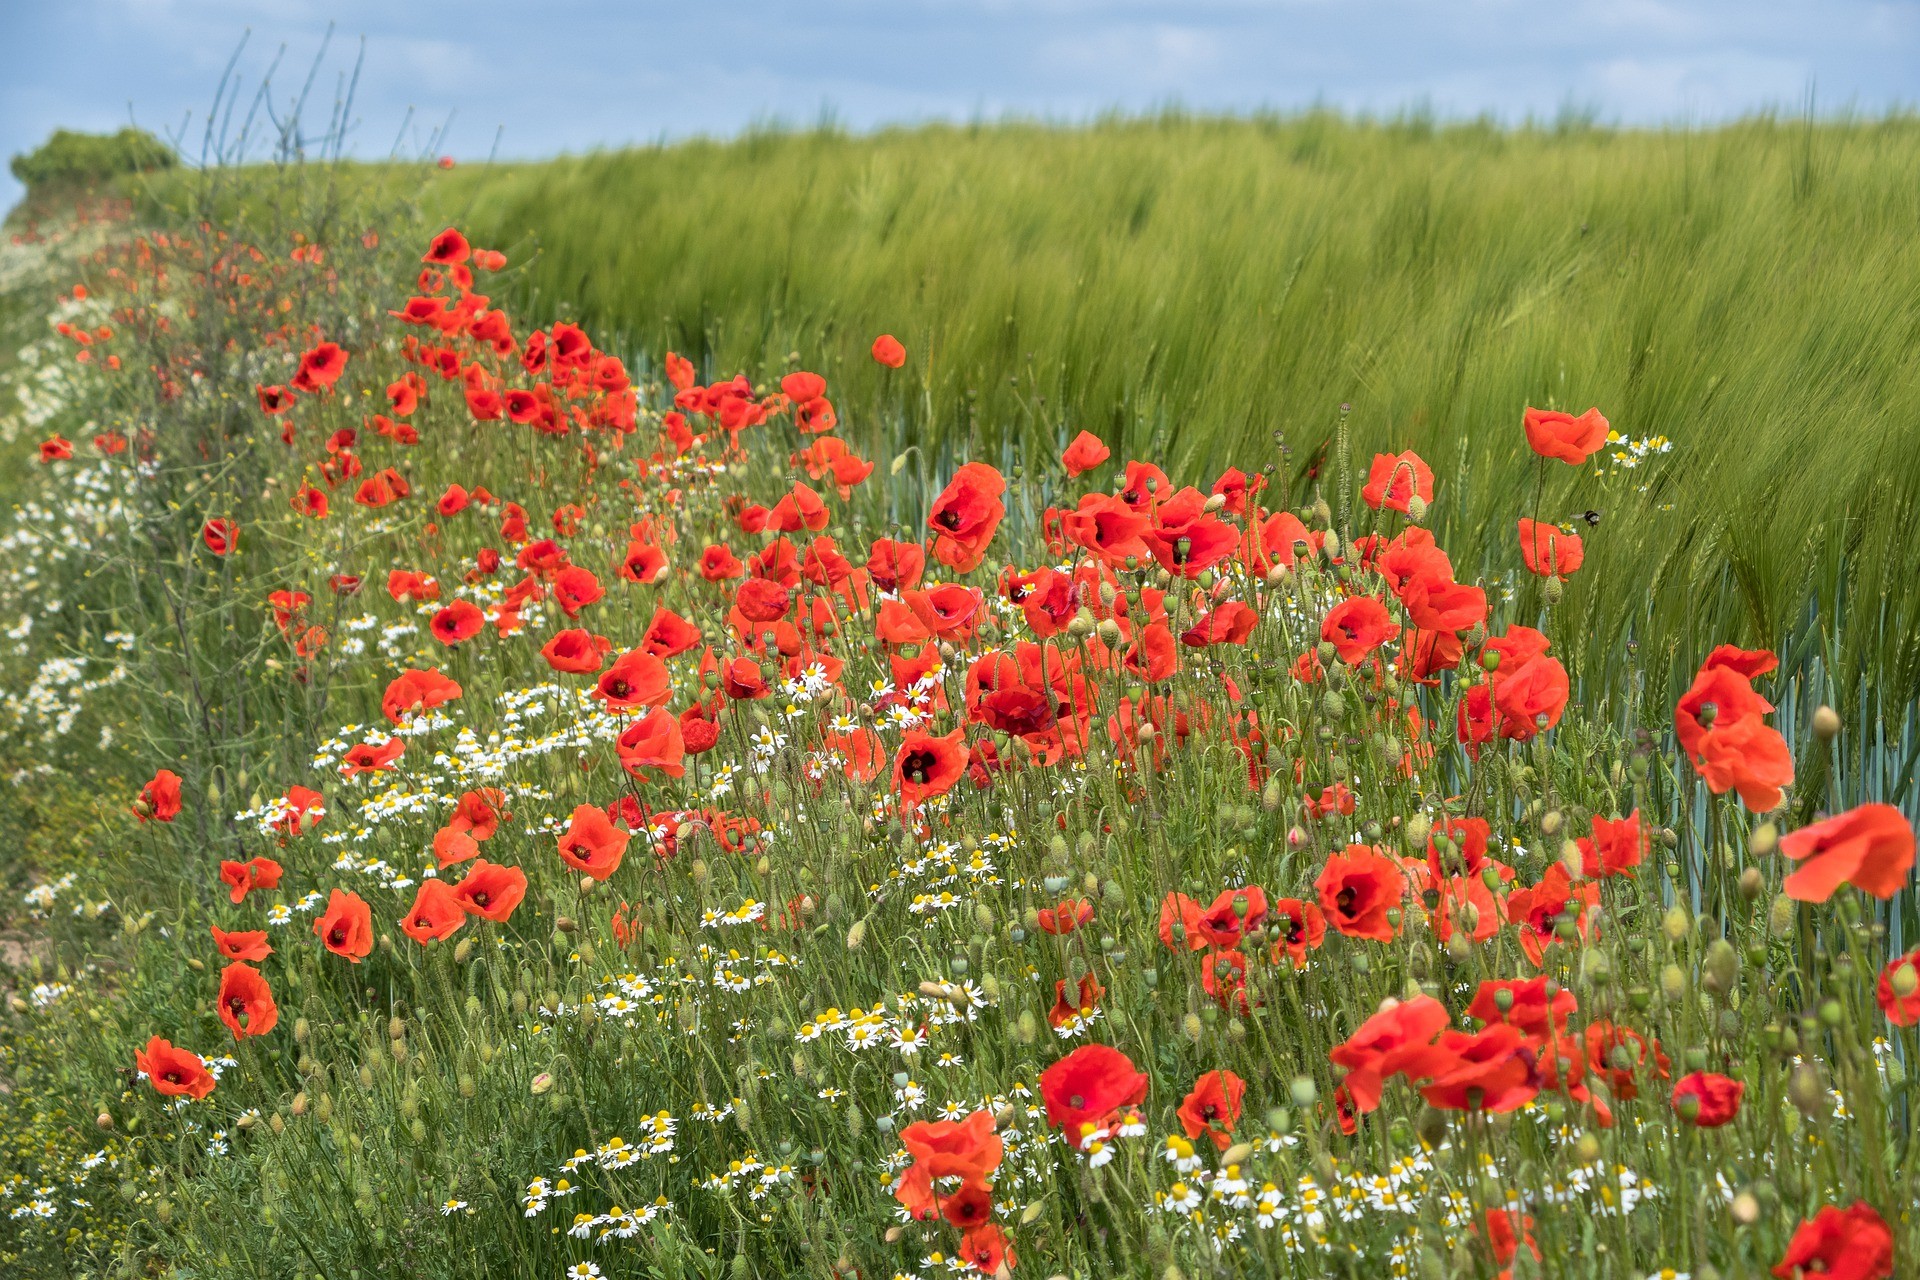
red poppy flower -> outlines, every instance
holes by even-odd
[[[399,737],[390,737],[385,744],[378,746],[368,743],[357,744],[346,752],[342,759],[340,770],[343,776],[350,779],[363,772],[388,772],[404,752],[405,744]]]
[[[1246,645],[1260,617],[1253,608],[1237,600],[1229,600],[1222,603],[1199,619],[1195,625],[1181,635],[1180,640],[1185,646],[1197,648],[1220,644]]]
[[[1883,1280],[1894,1275],[1894,1239],[1883,1217],[1864,1201],[1857,1201],[1845,1211],[1828,1204],[1812,1219],[1799,1225],[1781,1261],[1770,1272],[1781,1280]]]
[[[245,863],[222,861],[220,868],[220,879],[230,887],[230,901],[239,904],[252,889],[273,889],[278,887],[283,870],[277,862],[263,857],[257,857]]]
[[[1099,438],[1083,429],[1063,452],[1061,460],[1070,478],[1076,478],[1106,462],[1111,456],[1111,451]]]
[[[401,929],[421,944],[446,938],[463,926],[467,917],[466,907],[451,885],[437,878],[421,880],[415,900],[402,919]]]
[[[435,613],[431,620],[429,629],[435,638],[445,645],[452,646],[468,640],[479,632],[485,623],[485,617],[481,609],[471,601],[460,599],[452,602]]]
[[[1003,1143],[996,1133],[992,1112],[980,1109],[960,1121],[922,1121],[907,1126],[900,1131],[900,1141],[915,1162],[929,1167],[928,1172],[935,1178],[958,1176],[984,1180],[997,1168],[1003,1157]]]
[[[1457,632],[1470,629],[1484,622],[1487,616],[1486,592],[1480,587],[1455,582],[1448,573],[1421,570],[1402,582],[1397,594],[1415,628],[1430,632]]]
[[[569,826],[558,838],[558,849],[563,862],[598,881],[605,881],[619,866],[631,836],[629,832],[614,825],[603,809],[593,805],[579,805],[573,812]]]
[[[574,674],[590,674],[600,671],[611,648],[611,640],[582,629],[568,629],[555,634],[541,649],[542,656],[554,670]]]
[[[430,710],[460,697],[462,693],[461,686],[437,670],[408,668],[389,683],[382,700],[382,711],[392,724],[402,724],[414,713]]]
[[[1559,941],[1558,924],[1571,917],[1581,940],[1589,934],[1590,922],[1586,908],[1598,901],[1599,885],[1589,882],[1575,887],[1563,862],[1555,861],[1548,866],[1539,883],[1529,888],[1516,889],[1507,894],[1507,919],[1516,924],[1522,948],[1535,965],[1543,965],[1547,948]]]
[[[983,1182],[967,1181],[956,1191],[938,1200],[939,1214],[952,1225],[964,1232],[990,1221],[993,1209],[992,1190]]]
[[[934,559],[964,574],[978,566],[1006,511],[1000,497],[1005,491],[1005,480],[997,470],[983,463],[971,462],[961,466],[949,484],[933,502],[927,525],[935,532]]]
[[[1484,1023],[1505,1023],[1536,1039],[1549,1039],[1565,1034],[1567,1019],[1578,1007],[1574,993],[1556,985],[1549,996],[1549,979],[1543,975],[1531,979],[1482,981],[1465,1014]]]
[[[1372,460],[1368,479],[1362,490],[1363,501],[1374,510],[1389,509],[1405,513],[1409,511],[1411,499],[1417,496],[1423,503],[1432,503],[1434,493],[1434,477],[1428,465],[1412,450],[1396,455],[1376,454]]]
[[[156,1093],[170,1097],[186,1096],[196,1100],[204,1099],[215,1089],[216,1081],[200,1056],[188,1050],[177,1048],[164,1038],[155,1035],[135,1056],[137,1070],[146,1073]]]
[[[925,552],[918,544],[883,538],[872,541],[866,567],[872,583],[882,591],[898,592],[917,587],[921,581],[925,562]]]
[[[657,769],[669,778],[683,777],[685,747],[680,719],[662,705],[628,727],[616,741],[616,750],[623,768],[640,780],[646,780],[648,769]]]
[[[1042,1071],[1040,1085],[1049,1125],[1062,1131],[1070,1145],[1079,1150],[1084,1137],[1095,1129],[1105,1128],[1121,1108],[1140,1104],[1145,1099],[1150,1082],[1124,1053],[1107,1045],[1089,1044],[1079,1048]]]
[[[262,961],[274,950],[268,943],[267,931],[223,931],[216,925],[211,927],[211,934],[221,955],[229,960]]]
[[[552,585],[553,598],[569,618],[576,618],[582,608],[604,597],[604,589],[591,571],[577,566],[571,566],[557,572]]]
[[[659,707],[666,703],[672,692],[670,673],[662,659],[637,649],[624,653],[599,678],[593,695],[603,700],[609,711],[631,709],[642,706]]]
[[[1186,950],[1195,951],[1204,949],[1208,944],[1201,928],[1202,911],[1197,902],[1183,894],[1170,892],[1163,901],[1159,918],[1159,935],[1164,945],[1175,951]]]
[[[1745,805],[1755,812],[1768,812],[1780,806],[1784,787],[1793,782],[1794,763],[1783,735],[1751,715],[1724,725],[1717,721],[1700,739],[1695,765],[1702,779],[1716,795],[1735,790]]]
[[[1718,661],[1711,655],[1675,708],[1675,730],[1683,748],[1692,758],[1700,757],[1705,736],[1713,729],[1725,730],[1738,722],[1759,719],[1774,710],[1772,704],[1754,690],[1740,664]]]
[[[1570,687],[1566,670],[1556,658],[1541,654],[1510,668],[1504,661],[1491,678],[1492,700],[1501,736],[1518,741],[1530,741],[1539,731],[1556,726],[1563,715],[1569,697]]]
[[[722,581],[740,576],[744,571],[744,566],[725,544],[710,544],[704,550],[700,559],[699,571],[704,579],[710,582]]]
[[[138,820],[144,823],[149,820],[172,822],[181,812],[181,778],[169,770],[161,769],[140,790],[131,810]]]
[[[1435,1108],[1500,1114],[1517,1109],[1539,1095],[1540,1081],[1533,1068],[1533,1052],[1528,1040],[1516,1027],[1495,1023],[1476,1032],[1444,1031],[1435,1046],[1438,1057],[1425,1066],[1434,1079],[1420,1090],[1422,1098]]]
[[[517,867],[495,864],[482,859],[474,862],[460,882],[452,888],[455,896],[466,912],[499,923],[506,923],[525,895],[528,881],[524,871]]]
[[[1420,996],[1408,1001],[1398,1002],[1367,1019],[1347,1040],[1331,1049],[1330,1061],[1348,1070],[1342,1082],[1360,1113],[1370,1113],[1378,1108],[1385,1080],[1399,1073],[1416,1079],[1429,1076],[1448,1056],[1434,1047],[1435,1037],[1449,1024],[1447,1009],[1432,997]]]
[[[1885,901],[1905,886],[1915,861],[1916,843],[1913,828],[1899,809],[1883,803],[1869,803],[1788,834],[1778,842],[1781,854],[1801,865],[1783,881],[1786,895],[1799,901],[1824,902],[1843,884],[1849,884]]]
[[[202,539],[209,551],[218,556],[225,556],[236,550],[239,536],[239,526],[232,521],[224,518],[214,518],[207,520],[202,529]]]
[[[298,370],[291,383],[296,390],[313,391],[333,386],[342,375],[348,361],[348,355],[337,343],[322,342],[302,355]]]
[[[1090,972],[1080,978],[1073,1001],[1067,999],[1068,984],[1064,979],[1056,981],[1056,999],[1047,1016],[1050,1025],[1056,1029],[1062,1028],[1077,1018],[1090,1017],[1106,993],[1105,989]]]
[[[963,1234],[958,1252],[975,1271],[983,1275],[996,1276],[1009,1272],[1017,1262],[1017,1255],[1001,1227],[994,1223],[988,1222],[974,1227]]]
[[[1293,898],[1276,899],[1271,908],[1271,915],[1281,928],[1280,939],[1274,944],[1270,957],[1271,962],[1277,964],[1283,955],[1290,959],[1296,969],[1305,967],[1307,952],[1323,946],[1326,929],[1325,914],[1318,905]]]
[[[947,735],[938,737],[917,730],[906,733],[896,755],[893,772],[893,785],[903,804],[909,806],[917,805],[926,799],[943,795],[953,787],[965,771],[969,756],[962,729],[956,729]]]
[[[1587,1061],[1603,1080],[1614,1098],[1621,1101],[1631,1101],[1638,1096],[1638,1070],[1651,1061],[1652,1073],[1662,1079],[1668,1078],[1670,1062],[1656,1041],[1649,1041],[1631,1029],[1605,1020],[1596,1020],[1588,1025],[1584,1034]]]
[[[249,964],[237,961],[226,966],[222,971],[216,1002],[217,1012],[237,1041],[246,1037],[268,1034],[277,1023],[277,1007],[265,978]]]
[[[256,385],[256,390],[259,406],[264,413],[270,416],[281,414],[292,408],[296,399],[283,385]]]
[[[906,358],[906,352],[901,343],[891,335],[883,334],[874,341],[872,348],[872,356],[879,364],[896,369],[902,367]]]
[[[750,623],[763,624],[776,622],[785,617],[791,605],[792,596],[788,589],[779,583],[763,577],[749,577],[736,591],[735,604],[741,615]]]
[[[1672,1093],[1672,1105],[1681,1118],[1700,1128],[1719,1127],[1728,1123],[1738,1114],[1745,1085],[1724,1075],[1695,1071],[1678,1081]]]
[[[454,227],[448,227],[433,238],[426,253],[422,258],[422,262],[440,265],[449,265],[467,262],[470,252],[470,245],[466,237]]]
[[[1428,842],[1427,853],[1430,873],[1437,879],[1459,876],[1477,876],[1487,863],[1487,850],[1491,832],[1489,824],[1485,818],[1471,817],[1459,818],[1448,816],[1437,825]],[[1448,847],[1443,851],[1441,846],[1443,839]]]
[[[470,833],[448,826],[436,831],[431,845],[439,868],[443,869],[478,856],[480,845]]]
[[[1223,1151],[1232,1143],[1231,1134],[1241,1114],[1245,1083],[1236,1073],[1226,1070],[1215,1070],[1201,1075],[1178,1109],[1178,1116],[1188,1139],[1197,1139],[1203,1132]]]
[[[1091,901],[1068,899],[1053,907],[1042,908],[1037,913],[1040,929],[1048,934],[1061,935],[1070,933],[1093,918],[1094,907]]]
[[[1527,569],[1538,576],[1564,579],[1580,568],[1583,561],[1583,543],[1579,536],[1562,531],[1555,525],[1522,517],[1517,524],[1523,560]]]
[[[333,889],[326,910],[313,924],[313,933],[321,938],[326,949],[357,964],[372,951],[373,939],[370,907],[355,892]]]
[[[1251,1006],[1246,992],[1247,974],[1247,956],[1238,950],[1216,951],[1209,953],[1203,960],[1201,967],[1202,989],[1205,994],[1216,1000],[1223,1009],[1233,1009],[1244,1014]]]
[[[1243,936],[1258,929],[1264,924],[1267,911],[1265,891],[1256,885],[1242,888],[1223,890],[1199,919],[1198,926],[1201,934],[1209,944],[1217,948],[1230,948],[1238,945]]]
[[[1334,929],[1348,936],[1391,942],[1395,927],[1389,922],[1387,913],[1400,907],[1406,884],[1404,873],[1392,859],[1370,845],[1351,844],[1342,852],[1331,855],[1315,883],[1319,904]]]
[[[1610,425],[1595,407],[1576,417],[1560,411],[1542,410],[1526,407],[1523,417],[1523,428],[1530,447],[1539,456],[1579,466],[1606,444]]]
[[[1606,878],[1629,871],[1640,864],[1648,846],[1648,831],[1636,808],[1627,818],[1615,820],[1593,818],[1591,839],[1583,837],[1575,841],[1582,854],[1582,874],[1591,879]]]
[[[667,658],[690,650],[701,642],[701,630],[663,605],[657,606],[637,647],[641,651],[660,658]]]
[[[1384,605],[1372,596],[1362,595],[1349,598],[1334,606],[1324,618],[1320,639],[1333,645],[1340,660],[1350,666],[1357,665],[1399,631]]]
[[[1516,1210],[1501,1209],[1487,1211],[1484,1220],[1484,1233],[1495,1264],[1504,1267],[1515,1257],[1523,1243],[1537,1261],[1543,1257],[1532,1235],[1533,1218]]]

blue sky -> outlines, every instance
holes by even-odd
[[[1459,0],[897,0],[606,2],[323,0],[0,0],[0,155],[32,148],[56,126],[110,130],[132,119],[157,131],[199,128],[221,70],[245,31],[253,32],[240,65],[254,83],[282,44],[287,50],[276,97],[295,90],[331,21],[337,27],[331,71],[349,68],[362,36],[367,54],[356,104],[358,150],[384,155],[414,107],[410,152],[420,149],[431,126],[452,119],[445,150],[462,157],[528,156],[700,133],[726,135],[758,120],[814,121],[826,108],[849,127],[1018,113],[1073,121],[1108,108],[1139,110],[1173,101],[1201,110],[1292,109],[1317,102],[1379,114],[1423,103],[1446,115],[1549,116],[1570,103],[1618,123],[1710,122],[1768,106],[1797,111],[1812,86],[1818,108],[1877,111],[1920,103],[1920,0]],[[18,197],[17,185],[0,173],[0,206]],[[324,110],[334,87],[329,75],[315,92]]]

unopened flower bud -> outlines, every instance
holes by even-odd
[[[1812,727],[1817,737],[1823,742],[1831,742],[1841,731],[1841,722],[1837,713],[1832,707],[1823,704],[1817,708],[1813,716]]]

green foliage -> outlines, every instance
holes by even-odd
[[[1869,674],[1895,715],[1920,691],[1920,465],[1920,367],[1909,356],[1920,327],[1920,235],[1910,194],[1920,180],[1920,120],[1807,124],[1760,119],[1704,133],[1353,122],[1317,114],[1247,122],[1168,116],[1071,130],[1021,124],[886,131],[870,137],[779,133],[442,174],[433,207],[481,237],[534,257],[518,300],[571,305],[588,325],[655,355],[671,347],[716,373],[776,364],[795,349],[828,372],[848,438],[881,456],[912,442],[940,457],[1038,462],[1087,427],[1126,457],[1155,457],[1181,482],[1209,480],[1226,463],[1272,459],[1302,478],[1325,457],[1343,401],[1360,467],[1374,448],[1418,449],[1441,479],[1437,532],[1462,566],[1497,573],[1518,563],[1513,501],[1533,484],[1518,424],[1524,405],[1601,409],[1627,438],[1669,437],[1674,451],[1593,484],[1594,470],[1556,469],[1535,502],[1544,519],[1602,511],[1563,606],[1576,677],[1621,696],[1637,673],[1658,685],[1691,672],[1703,634],[1779,648],[1797,673],[1816,659],[1849,710]],[[879,332],[896,334],[913,354],[905,376],[879,369],[865,353]]]
[[[873,683],[897,679],[868,601],[835,610],[844,692],[787,687],[765,701],[724,701],[719,741],[678,779],[621,770],[613,720],[539,650],[574,625],[634,648],[662,605],[692,621],[720,656],[779,671],[728,631],[734,589],[694,570],[710,541],[749,551],[732,499],[771,503],[795,481],[793,424],[778,412],[721,465],[646,463],[672,392],[634,358],[640,434],[624,442],[473,419],[462,382],[425,371],[410,444],[370,427],[409,364],[396,320],[428,236],[389,199],[410,176],[327,169],[182,176],[157,191],[169,236],[89,258],[89,297],[66,318],[92,340],[53,428],[124,432],[128,451],[29,469],[0,596],[20,683],[55,659],[124,667],[114,683],[53,685],[0,733],[7,992],[0,1020],[0,1269],[122,1277],[565,1276],[945,1275],[956,1232],[903,1221],[891,1192],[902,1126],[943,1106],[1005,1110],[994,1201],[1030,1275],[1494,1275],[1476,1220],[1522,1194],[1545,1262],[1514,1260],[1523,1278],[1579,1255],[1604,1276],[1765,1274],[1803,1216],[1863,1196],[1893,1220],[1903,1260],[1915,1249],[1914,1030],[1886,1022],[1873,983],[1915,936],[1912,901],[1789,902],[1774,825],[1707,791],[1667,738],[1672,701],[1647,691],[1620,719],[1599,692],[1610,670],[1643,689],[1739,629],[1703,595],[1685,632],[1612,655],[1552,730],[1467,752],[1452,733],[1461,700],[1488,680],[1472,633],[1465,668],[1433,688],[1325,653],[1321,681],[1299,680],[1329,603],[1370,581],[1351,556],[1307,555],[1288,573],[1228,560],[1190,583],[1149,562],[1105,583],[1142,606],[1154,591],[1178,636],[1221,599],[1245,600],[1259,619],[1246,644],[1178,649],[1178,670],[1152,679],[1114,664],[1112,597],[1095,590],[1048,660],[1080,662],[1090,698],[1083,759],[1034,766],[1028,741],[969,724],[969,742],[1013,767],[961,781],[928,811],[902,811],[886,769],[902,734]],[[1575,657],[1627,591],[1588,571],[1632,560],[1697,466],[1736,466],[1703,439],[1596,476],[1518,458],[1518,405],[1483,423],[1508,375],[1469,348],[1445,413],[1380,422],[1362,391],[1426,384],[1420,344],[1381,329],[1403,382],[1360,359],[1375,314],[1310,279],[1336,347],[1295,316],[1307,352],[1283,379],[1227,326],[1196,336],[1194,297],[1151,325],[1093,273],[1080,291],[1115,315],[1114,356],[1095,359],[1094,313],[1036,295],[1080,332],[1074,357],[1106,369],[1138,337],[1142,404],[1180,382],[1196,405],[1080,419],[1060,361],[985,349],[973,420],[942,353],[967,333],[851,309],[847,330],[737,297],[747,323],[627,332],[773,390],[809,333],[841,353],[825,371],[852,443],[880,465],[850,499],[828,493],[829,535],[857,562],[872,537],[917,530],[957,457],[999,455],[1012,481],[991,561],[963,576],[987,595],[978,629],[943,640],[935,732],[962,726],[972,658],[1029,639],[1031,622],[997,599],[998,568],[1053,563],[1037,517],[1140,455],[1203,482],[1221,461],[1275,465],[1270,499],[1341,541],[1411,528],[1354,496],[1371,445],[1426,447],[1442,483],[1427,516],[1465,579],[1486,575],[1497,630],[1530,621]],[[1543,975],[1572,995],[1576,1033],[1606,1018],[1659,1045],[1587,1098],[1549,1088],[1519,1113],[1439,1112],[1398,1079],[1352,1137],[1340,1131],[1330,1051],[1388,999],[1441,999],[1457,1022],[1479,982]],[[1220,956],[1161,941],[1163,901],[1252,885],[1308,902],[1331,855],[1362,842],[1423,865],[1434,824],[1467,814],[1487,820],[1496,868],[1396,900],[1392,941],[1328,934],[1297,968],[1278,917],[1246,925],[1246,1001],[1212,994]],[[443,595],[492,605],[531,568],[478,569],[482,548],[511,552],[497,507],[435,508],[453,482],[526,504],[530,539],[553,535],[607,590],[575,620],[534,599],[522,621],[445,646],[426,628],[437,606],[391,598],[387,570],[430,573]],[[529,877],[518,911],[425,943],[403,932],[434,855],[458,794],[497,785],[506,814],[480,853]],[[1088,1039],[1120,1046],[1153,1080],[1137,1135],[1100,1167],[1048,1136],[1035,1075]],[[1239,1175],[1285,1203],[1285,1231],[1207,1193],[1198,1219],[1157,1198],[1226,1185],[1225,1156],[1201,1135],[1192,1171],[1163,1159],[1184,1091],[1220,1068],[1247,1080]],[[1792,806],[1842,807],[1895,785],[1893,736],[1851,717],[1830,740],[1799,736]],[[1542,915],[1511,921],[1493,897],[1542,884],[1598,819],[1638,810],[1650,825],[1643,862]],[[1436,141],[1404,131],[1297,125],[1172,124],[1095,131],[1091,139],[1290,137],[1303,185],[1342,146],[1413,158]],[[1609,509],[1564,600],[1507,572],[1516,515],[1595,501]],[[277,1027],[240,1040],[219,1020],[213,928],[264,931]],[[555,837],[575,808],[627,799],[648,814],[604,883],[560,862]],[[1289,456],[1266,435],[1286,379],[1351,396],[1357,408],[1310,476],[1311,431],[1287,421]],[[208,1099],[169,1101],[132,1075],[133,1051],[154,1034],[223,1061]],[[558,251],[475,283],[505,300],[519,339],[560,310]],[[1471,273],[1415,254],[1371,266],[1351,241],[1336,257],[1416,311]],[[268,418],[256,398],[323,336],[349,349],[341,381]],[[1747,1087],[1733,1124],[1695,1131],[1668,1104],[1674,1078],[1706,1068]],[[758,156],[925,144],[766,138],[685,152],[689,187]],[[336,887],[371,902],[373,945],[354,961],[322,949],[313,914]],[[400,727],[381,706],[390,679],[430,667],[459,682],[460,695]],[[1463,163],[1513,150],[1569,159],[1587,138],[1440,132]],[[1077,484],[1051,460],[1061,435],[1084,424],[1130,448]],[[1580,343],[1566,299],[1540,298],[1554,332],[1489,340],[1530,367]],[[671,531],[662,581],[617,579],[637,519]],[[132,795],[160,764],[185,777],[177,818],[137,822]],[[701,285],[618,255],[565,286],[611,313],[601,273],[660,271],[660,298]],[[1099,1017],[1070,1040],[1048,1025],[1058,988],[1088,976]],[[232,900],[216,869],[255,856],[283,865],[282,884]],[[670,659],[673,710],[716,694],[697,647]],[[345,750],[404,733],[396,769],[343,778]],[[325,817],[289,828],[267,808],[294,783],[323,792]],[[462,357],[514,388],[531,381],[511,357],[453,335]],[[845,720],[880,734],[875,777],[848,766]],[[411,493],[383,506],[354,501],[357,485],[390,467]],[[929,1042],[851,1048],[855,1015]],[[883,327],[914,354],[890,376],[863,355]],[[951,133],[941,149],[990,187],[980,139]],[[666,240],[654,254],[726,277],[722,255]],[[239,545],[217,556],[199,535],[213,515],[239,523]],[[1111,270],[1168,288],[1175,274],[1114,251]],[[1066,898],[1093,915],[1066,935],[1040,926]],[[1238,403],[1241,426],[1157,432]],[[1483,226],[1474,246],[1496,282],[1509,250]],[[1711,540],[1685,552],[1703,582],[1730,553]],[[326,520],[290,499],[306,483],[333,495]],[[600,1234],[664,1203],[630,1238]],[[1357,806],[1309,805],[1339,784]]]
[[[173,168],[179,161],[172,147],[145,130],[129,126],[111,134],[91,134],[59,129],[37,149],[11,158],[10,172],[29,188],[30,195],[61,186],[95,186],[124,175]]]

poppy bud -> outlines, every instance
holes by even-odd
[[[1738,976],[1739,958],[1733,946],[1723,938],[1718,938],[1708,947],[1703,965],[1702,984],[1711,994],[1724,997],[1733,987]]]
[[[1685,998],[1687,987],[1686,973],[1676,964],[1670,963],[1663,968],[1660,977],[1660,984],[1663,995],[1669,1003],[1678,1003]]]
[[[1764,880],[1758,868],[1748,867],[1742,873],[1738,882],[1739,893],[1743,899],[1749,902],[1755,901],[1764,890]]]
[[[1794,1068],[1789,1078],[1787,1091],[1790,1102],[1807,1118],[1815,1118],[1824,1110],[1826,1103],[1826,1091],[1818,1069],[1813,1063],[1803,1061]]]
[[[96,1117],[95,1123],[97,1128],[104,1130],[112,1130],[114,1126],[114,1120],[110,1113],[102,1110]]]
[[[845,941],[846,949],[850,951],[858,950],[861,946],[866,932],[866,919],[862,918],[854,923],[848,930]]]
[[[551,1073],[543,1072],[533,1077],[530,1083],[530,1092],[536,1096],[547,1093],[553,1088],[554,1080]]]
[[[1678,943],[1688,935],[1690,922],[1685,908],[1677,904],[1665,913],[1662,920],[1662,930],[1670,941]]]
[[[1741,1226],[1750,1226],[1758,1220],[1761,1210],[1757,1197],[1751,1191],[1743,1190],[1734,1197],[1730,1207],[1730,1213],[1734,1221]]]
[[[1824,704],[1816,709],[1813,717],[1812,726],[1817,737],[1823,742],[1830,742],[1837,736],[1841,728],[1840,718],[1833,708]]]

